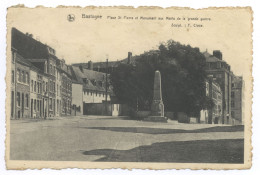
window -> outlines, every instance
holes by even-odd
[[[27,71],[25,74],[25,83],[29,84],[29,75]]]
[[[232,83],[231,86],[234,87],[234,83]]]
[[[52,91],[51,85],[52,87],[52,82],[50,80],[49,85],[49,91]]]
[[[12,83],[14,83],[14,71],[12,69]]]
[[[36,99],[34,99],[34,111],[36,111]]]
[[[36,92],[36,87],[37,89],[36,82],[36,81],[34,81],[34,92]]]
[[[52,65],[50,63],[50,69],[49,73],[52,74]]]
[[[58,83],[57,86],[57,95],[59,92]]]
[[[44,66],[44,72],[47,73],[47,61],[45,61]]]
[[[40,93],[42,93],[42,85],[43,84],[39,83],[40,89]]]
[[[48,91],[48,82],[46,82],[46,91]]]
[[[51,108],[55,110],[55,99],[53,99],[53,104],[52,102],[53,108]]]
[[[20,107],[20,92],[17,92],[17,106]]]
[[[92,93],[91,91],[91,95],[92,97]]]
[[[33,80],[31,80],[31,91],[33,91]]]
[[[234,101],[231,101],[231,107],[235,107],[235,105]]]
[[[37,100],[37,111],[39,111],[39,100]]]
[[[51,111],[52,109],[52,98],[50,98],[49,101],[49,107]]]
[[[17,71],[17,81],[20,82],[21,80],[21,73],[19,68]]]
[[[231,111],[231,117],[234,118],[234,111]]]
[[[27,93],[25,96],[25,105],[26,103],[25,107],[28,108],[29,106],[29,97]]]
[[[44,93],[45,91],[45,82],[43,80],[42,89]]]
[[[25,74],[23,70],[21,75],[22,77],[22,82],[25,83]]]
[[[40,92],[39,83],[38,81],[37,83],[37,93],[39,93]]]

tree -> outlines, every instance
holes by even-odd
[[[157,69],[161,72],[162,82],[162,93],[164,105],[166,111],[185,112],[189,114],[196,112],[196,113],[203,109],[212,107],[212,103],[205,93],[205,81],[206,77],[205,68],[205,58],[198,48],[193,48],[188,45],[186,46],[172,40],[170,40],[166,43],[161,43],[157,50],[151,50],[142,54],[137,57],[134,65],[130,64],[120,64],[111,75],[112,84],[116,95],[121,102],[129,105],[136,109],[138,102],[138,108],[141,110],[150,110],[153,96],[153,88],[154,74]]]

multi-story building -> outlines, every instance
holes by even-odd
[[[210,77],[209,77],[208,81],[209,87],[209,93],[207,95],[212,99],[213,103],[214,104],[212,109],[209,110],[209,118],[208,123],[210,124],[212,123],[217,124],[223,122],[221,121],[222,113],[222,102],[223,104],[222,97],[222,91],[219,85],[215,80]]]
[[[15,87],[14,89],[15,91],[11,93],[13,94],[11,103],[14,108],[11,111],[13,118],[19,119],[22,118],[29,118],[30,116],[30,101],[29,103],[30,97],[30,63],[26,60],[21,57],[18,53],[13,52],[14,59],[15,65],[15,70],[14,74],[16,74],[16,76],[12,74],[12,80],[11,80]],[[14,96],[16,96],[16,101],[14,97]]]
[[[214,52],[213,50],[213,55],[209,54],[207,51],[203,53],[206,59],[206,69],[207,75],[210,75],[217,80],[215,81],[220,85],[222,92],[223,99],[222,110],[222,116],[220,120],[220,123],[225,124],[231,124],[231,118],[230,120],[231,114],[231,84],[233,72],[230,69],[230,65],[225,62],[222,58],[222,54],[220,51],[216,50]]]
[[[48,88],[45,88],[48,90],[48,108],[47,106],[48,112],[44,114],[48,114],[48,118],[49,117],[55,116],[56,112],[56,93],[55,95],[56,89],[56,60],[58,59],[55,54],[56,54],[54,49],[47,45],[42,43],[41,42],[34,39],[32,35],[27,33],[25,34],[14,28],[12,28],[12,47],[24,58],[29,61],[36,67],[45,74],[47,74],[48,80],[49,81],[44,80],[45,85],[48,85]],[[46,97],[46,91],[44,95],[45,96],[44,100],[47,100]],[[43,105],[46,105],[46,101],[44,102],[45,104]],[[39,104],[40,106],[40,101]]]
[[[231,112],[232,124],[236,125],[240,124],[244,124],[244,113],[243,109],[244,103],[243,98],[244,100],[244,92],[243,94],[244,88],[244,84],[243,77],[239,76],[234,76],[232,80],[232,84],[231,99]]]
[[[222,115],[222,102],[223,104],[222,97],[222,91],[219,85],[215,80],[216,79],[211,77],[213,76],[210,76],[206,79],[205,84],[205,90],[206,96],[210,98],[211,99],[213,103],[213,107],[210,109],[205,109],[200,111],[200,119],[201,123],[213,124],[217,124],[223,122],[221,121]]]
[[[72,66],[72,69],[77,79],[77,83],[78,82],[83,84],[83,102],[86,103],[101,103],[107,100],[108,101],[112,100],[111,99],[112,91],[111,86],[108,85],[107,90],[106,89],[106,74],[104,73],[91,70],[83,68],[82,66],[76,67],[77,66]],[[107,74],[109,80],[109,73],[108,75]]]
[[[16,60],[17,53],[16,51],[13,47],[11,50],[12,54],[10,55],[12,55],[11,62],[11,119],[17,118],[16,117],[16,62],[15,64]]]
[[[30,89],[31,107],[31,113],[30,113],[32,118],[45,118],[47,117],[46,110],[46,106],[44,103],[44,102],[46,103],[48,96],[46,97],[45,91],[46,86],[45,83],[46,79],[48,82],[48,76],[42,72],[42,71],[35,67],[36,66],[31,65],[30,68],[30,78],[31,76],[30,83]]]

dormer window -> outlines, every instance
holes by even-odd
[[[102,81],[98,81],[98,85],[102,87],[103,87],[103,85]]]
[[[95,87],[96,85],[96,80],[92,80],[92,83]]]
[[[83,82],[86,84],[88,84],[88,79],[87,78],[83,78]]]
[[[55,55],[55,50],[49,47],[48,48],[48,52],[53,55]]]

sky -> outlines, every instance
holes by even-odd
[[[221,13],[213,10],[204,11],[186,10],[176,10],[164,11],[159,9],[155,10],[135,10],[92,9],[61,9],[57,10],[53,9],[24,9],[9,9],[8,18],[8,29],[15,27],[24,33],[32,33],[34,38],[54,48],[58,57],[65,59],[67,64],[91,61],[105,61],[107,57],[111,61],[120,60],[126,58],[129,51],[135,56],[152,49],[157,49],[160,43],[172,39],[186,45],[189,44],[193,47],[199,47],[202,52],[206,50],[211,53],[215,50],[220,50],[223,54],[223,59],[230,64],[233,72],[237,75],[248,75],[248,70],[251,65],[251,41],[250,14],[246,10],[235,13],[231,13],[227,10]],[[82,18],[82,14],[91,15],[100,15],[103,19],[90,19]],[[145,17],[163,17],[164,21],[152,20],[140,20],[140,16]],[[210,21],[202,21],[198,20],[192,21],[187,21],[188,18],[210,18]],[[75,21],[70,22],[66,19],[69,13],[75,15]],[[203,25],[203,27],[197,27],[187,28],[183,27],[185,24],[196,25]],[[166,17],[185,18],[185,20],[165,20]],[[138,17],[139,20],[135,20],[127,19],[127,17]],[[116,17],[121,16],[121,19],[112,19],[107,16]],[[182,27],[171,27],[173,25],[177,26],[181,23]]]

